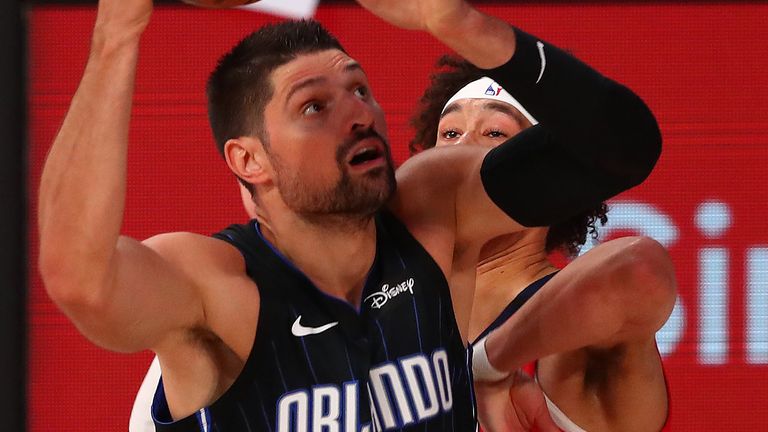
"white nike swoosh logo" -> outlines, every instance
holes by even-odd
[[[298,337],[300,337],[317,334],[321,333],[337,325],[339,322],[334,322],[330,323],[317,327],[308,327],[304,326],[300,323],[301,315],[299,315],[296,320],[293,324],[291,330],[292,334]]]
[[[541,60],[541,66],[540,73],[536,82],[538,84],[542,77],[545,69],[546,67],[546,59],[544,51],[544,45],[541,41],[537,41],[537,46]]]

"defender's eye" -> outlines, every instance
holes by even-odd
[[[461,135],[459,132],[453,129],[449,129],[444,131],[441,133],[442,138],[447,140],[459,138]]]

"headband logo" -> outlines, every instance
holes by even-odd
[[[516,109],[533,125],[538,124],[537,120],[510,94],[500,85],[488,77],[483,77],[467,84],[449,99],[443,107],[442,113],[445,113],[446,109],[453,103],[459,100],[468,99],[491,99],[500,102],[506,103],[512,106]]]
[[[502,89],[500,86],[496,90],[493,88],[493,84],[490,84],[486,90],[485,91],[485,95],[492,96],[498,96]]]

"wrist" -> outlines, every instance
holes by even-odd
[[[115,11],[106,7],[100,7],[97,16],[94,28],[92,40],[92,50],[104,50],[107,52],[138,46],[140,39],[150,20],[152,13],[152,8],[142,11],[135,11],[134,13],[124,14],[122,10]]]
[[[472,23],[478,18],[479,11],[466,2],[462,2],[459,6],[450,10],[443,10],[438,14],[432,14],[429,19],[425,24],[426,30],[437,39],[446,43],[453,38],[460,37],[467,32],[467,29],[473,27]]]
[[[91,46],[91,57],[108,57],[121,52],[138,50],[141,36],[141,31],[135,32],[119,32],[106,28],[108,26],[101,26],[97,25],[94,29]]]
[[[432,35],[468,61],[481,69],[491,69],[507,63],[515,52],[516,40],[515,32],[511,26],[504,21],[486,14],[466,4],[466,6],[453,13],[451,19],[438,19],[428,24],[428,29]]]
[[[488,382],[497,382],[506,379],[512,374],[506,371],[501,371],[491,364],[486,347],[488,335],[473,345],[472,358],[472,365],[473,379],[477,381]]]

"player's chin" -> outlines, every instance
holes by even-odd
[[[379,169],[369,171],[364,177],[360,179],[360,196],[366,196],[361,200],[368,203],[366,207],[373,208],[381,208],[391,198],[396,188],[394,176],[390,175],[385,166]]]
[[[396,182],[393,168],[388,164],[387,164],[371,169],[365,172],[363,176],[363,181],[366,181],[376,185],[387,198],[393,193],[396,187]]]

